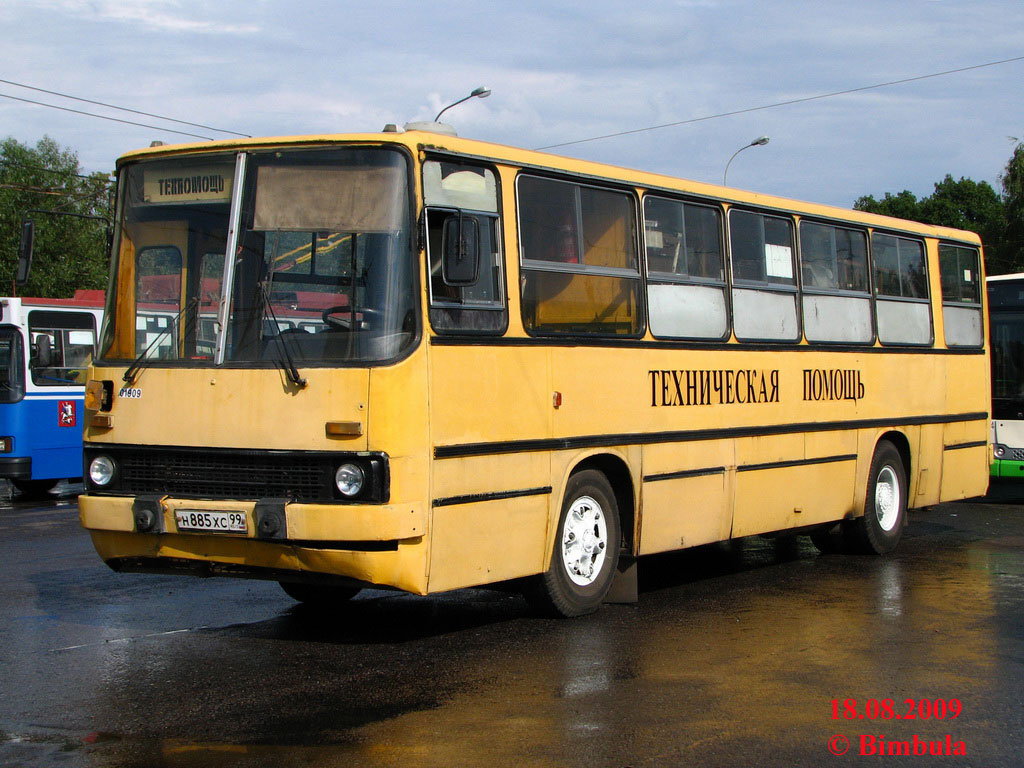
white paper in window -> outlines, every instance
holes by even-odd
[[[646,247],[659,249],[664,248],[664,242],[663,233],[657,227],[657,222],[647,221],[645,226],[646,236]]]
[[[972,271],[969,269],[965,269],[963,274],[965,283],[972,283]]]
[[[766,272],[769,277],[774,277],[788,279],[793,279],[793,274],[791,248],[783,245],[765,244],[765,258]]]

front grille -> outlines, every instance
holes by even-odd
[[[1024,449],[1010,449],[1010,454],[1008,458],[1014,461],[1024,461]]]
[[[104,489],[89,483],[89,492],[122,495],[165,495],[188,498],[250,500],[281,498],[302,502],[335,502],[333,477],[336,466],[350,455],[320,452],[265,451],[167,447],[110,446],[89,445],[85,453],[87,479],[89,462],[100,453],[112,457],[118,468],[113,483]],[[384,500],[375,492],[373,501]]]

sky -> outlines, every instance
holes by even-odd
[[[771,142],[746,149],[728,166],[730,186],[850,208],[859,196],[909,191],[926,197],[947,174],[1001,185],[1000,176],[1024,127],[1024,3],[1019,0],[649,0],[645,2],[536,0],[501,2],[367,0],[0,0],[0,81],[0,135],[33,145],[45,134],[78,153],[83,170],[110,172],[118,155],[156,141],[195,141],[172,130],[225,139],[232,136],[101,107],[23,88],[29,86],[254,136],[380,131],[385,124],[432,119],[441,108],[483,85],[493,94],[455,106],[444,117],[462,136],[530,148],[575,142],[546,151],[719,184],[732,153],[764,134]],[[138,127],[16,101],[11,96],[148,124]],[[964,71],[823,98],[827,94],[968,68]]]

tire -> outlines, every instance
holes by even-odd
[[[295,582],[278,582],[284,592],[295,600],[306,605],[326,608],[342,604],[350,600],[361,591],[360,587],[340,585],[326,585]]]
[[[11,482],[21,495],[31,498],[37,498],[45,496],[56,488],[60,481],[52,480],[12,480]]]
[[[595,470],[584,470],[571,476],[566,489],[548,570],[534,579],[526,592],[527,600],[542,614],[560,617],[572,617],[586,615],[597,610],[608,592],[617,569],[621,540],[620,523],[615,495],[604,474]]]
[[[871,464],[866,492],[864,515],[847,523],[844,532],[853,549],[859,553],[881,555],[893,551],[899,542],[906,523],[908,496],[907,474],[901,455],[889,441],[881,441],[877,447]]]

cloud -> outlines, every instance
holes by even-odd
[[[259,32],[261,27],[252,23],[240,23],[218,19],[198,19],[197,6],[193,3],[177,0],[58,0],[54,2],[35,2],[37,6],[60,10],[94,20],[112,21],[134,26],[141,26],[165,32],[228,35],[247,35]],[[214,6],[204,4],[203,10],[207,12]],[[227,14],[233,18],[238,14]]]
[[[714,115],[1006,58],[1024,53],[1024,7],[1019,0],[976,0],[968,14],[957,4],[866,0],[843,4],[806,0],[769,4],[746,0],[650,0],[639,8],[616,0],[522,0],[518,2],[439,0],[428,5],[404,0],[346,3],[329,0],[291,0],[287,2],[182,0],[0,0],[0,26],[18,31],[0,49],[0,71],[5,79],[259,136],[379,130],[386,124],[433,118],[439,109],[484,84],[494,91],[489,99],[468,101],[445,115],[461,135],[518,146],[537,147]],[[730,182],[775,194],[849,206],[858,196],[908,188],[922,196],[947,173],[995,181],[1012,149],[1005,136],[1020,134],[1024,113],[1017,95],[1024,62],[564,147],[558,153],[706,181],[720,181],[724,164],[736,149],[762,133],[771,135],[771,145],[745,153],[730,167]],[[44,132],[78,151],[83,161],[108,170],[117,155],[155,139],[177,141],[180,137],[0,100],[0,125],[21,140],[34,143]]]

